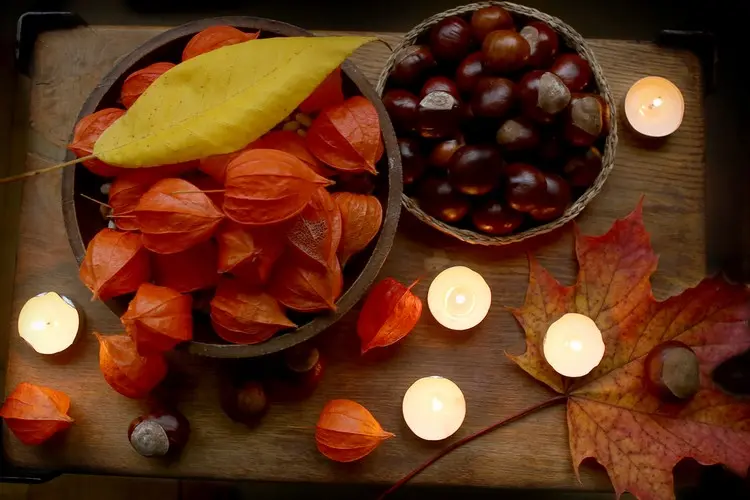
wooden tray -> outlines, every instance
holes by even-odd
[[[528,273],[526,252],[533,252],[560,280],[569,283],[575,276],[571,226],[518,247],[486,248],[465,245],[430,229],[404,214],[394,246],[381,274],[407,281],[423,276],[415,292],[424,299],[431,278],[446,266],[468,264],[487,278],[493,292],[493,308],[483,323],[470,332],[456,333],[438,326],[427,310],[413,333],[398,346],[361,356],[355,331],[356,309],[320,338],[328,370],[318,391],[303,403],[274,405],[260,426],[252,430],[230,421],[219,408],[217,382],[221,362],[173,353],[172,370],[184,382],[175,395],[193,428],[191,439],[180,461],[167,464],[141,457],[132,450],[126,438],[127,423],[144,410],[144,404],[124,398],[109,388],[98,371],[98,345],[90,332],[121,332],[119,320],[101,303],[89,302],[90,294],[79,281],[76,265],[65,235],[60,205],[60,174],[48,174],[24,183],[6,386],[6,394],[22,380],[42,384],[70,393],[75,426],[54,442],[35,448],[25,447],[4,429],[4,452],[15,465],[61,471],[85,471],[129,475],[224,478],[253,480],[391,484],[448,443],[422,442],[409,431],[401,416],[401,397],[412,382],[425,375],[442,375],[455,381],[465,392],[468,408],[465,424],[452,439],[457,439],[548,397],[549,392],[506,359],[503,352],[521,353],[525,346],[520,328],[502,306],[517,306],[523,301]],[[677,84],[686,99],[685,121],[679,131],[659,146],[643,144],[623,125],[616,166],[603,190],[578,220],[585,233],[598,234],[634,208],[640,196],[645,195],[645,220],[661,265],[652,282],[659,299],[695,285],[705,274],[704,197],[704,138],[701,79],[698,61],[688,53],[658,48],[652,44],[592,39],[591,43],[619,103],[630,85],[645,75],[663,75]],[[95,27],[45,33],[37,40],[30,94],[30,148],[26,169],[42,168],[65,154],[59,146],[67,141],[83,100],[118,58],[162,30],[158,28]],[[564,407],[554,407],[490,434],[450,455],[416,478],[414,482],[501,487],[580,488],[572,472]],[[324,403],[331,398],[350,398],[367,406],[384,427],[398,435],[360,463],[341,465],[329,461],[316,452],[312,428]],[[84,307],[90,330],[62,359],[38,356],[18,337],[15,323],[20,307],[31,296],[48,289],[63,292]],[[384,46],[375,43],[358,51],[353,60],[374,81],[388,53]],[[609,481],[601,470],[585,466],[582,471],[583,489],[608,489]],[[378,34],[395,45],[399,34]]]

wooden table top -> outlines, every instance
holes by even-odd
[[[121,332],[120,321],[101,303],[89,301],[90,292],[79,282],[76,263],[67,242],[60,205],[60,173],[38,176],[24,184],[6,386],[6,394],[21,380],[46,385],[70,394],[75,425],[65,434],[40,448],[25,447],[4,429],[5,453],[15,465],[59,471],[85,471],[129,475],[346,483],[392,483],[449,443],[549,397],[551,393],[505,358],[504,352],[521,353],[524,348],[523,332],[503,306],[517,306],[523,301],[528,275],[526,252],[533,252],[562,282],[571,283],[576,273],[571,226],[526,244],[505,248],[483,248],[463,244],[422,225],[406,213],[381,277],[392,276],[405,282],[424,276],[415,292],[425,301],[429,282],[440,270],[453,265],[468,265],[485,276],[493,291],[493,307],[485,321],[470,332],[458,333],[439,327],[426,309],[413,333],[397,346],[360,356],[355,327],[356,309],[318,339],[328,365],[322,384],[313,396],[302,403],[274,404],[260,426],[251,430],[228,419],[219,408],[217,360],[192,358],[184,353],[173,353],[172,368],[183,382],[175,396],[192,426],[191,440],[179,461],[167,464],[138,456],[125,438],[128,422],[145,410],[145,404],[122,397],[109,388],[98,370],[98,344],[90,332]],[[691,54],[628,41],[590,40],[617,100],[621,102],[629,85],[645,75],[660,75],[669,78],[682,90],[686,105],[683,127],[659,146],[643,144],[622,123],[616,166],[603,190],[577,220],[584,232],[597,235],[634,208],[641,195],[645,195],[644,219],[661,262],[652,283],[657,299],[672,295],[698,283],[705,273],[704,192],[704,140],[700,64]],[[36,45],[30,91],[29,153],[26,169],[37,169],[61,158],[82,102],[118,58],[159,32],[160,28],[89,27],[42,34]],[[518,487],[609,489],[607,476],[599,467],[582,467],[582,486],[577,483],[571,466],[564,406],[542,411],[480,439],[451,454],[416,478],[417,483]],[[329,461],[316,451],[312,428],[325,401],[335,398],[354,399],[369,408],[384,428],[398,435],[359,463],[343,465]],[[84,308],[88,323],[87,335],[60,359],[39,356],[17,336],[16,321],[21,306],[29,297],[48,289],[66,294]],[[408,429],[401,416],[401,397],[413,381],[427,375],[444,375],[459,384],[467,399],[467,417],[461,429],[445,443],[419,441]],[[388,52],[380,43],[358,50],[353,59],[374,83]],[[380,34],[388,42],[397,43],[399,34]]]

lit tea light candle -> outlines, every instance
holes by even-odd
[[[467,267],[457,266],[442,271],[432,282],[429,288],[427,299],[429,309],[437,321],[445,327],[455,330],[464,330],[474,327],[482,321],[489,311],[491,300],[491,291],[488,285],[481,275]]]
[[[681,92],[671,81],[660,77],[649,76],[637,81],[629,90],[625,99],[625,109],[627,120],[636,131],[650,137],[664,137],[676,131],[682,123],[684,112],[684,100]]]
[[[594,321],[585,315],[574,313],[567,313],[550,325],[545,336],[543,344],[544,357],[554,370],[567,377],[582,377],[598,366],[604,355],[605,347],[601,333]]]
[[[71,300],[54,292],[45,292],[29,299],[21,309],[18,320],[18,330],[21,337],[36,351],[41,354],[55,354],[63,351],[72,345],[78,333],[81,321],[79,313]]]
[[[433,441],[443,440],[454,434],[460,427],[464,420],[466,412],[466,403],[462,392],[455,383],[445,378],[437,376],[433,376],[420,379],[413,383],[404,396],[402,408],[405,421],[414,434],[423,439]]]

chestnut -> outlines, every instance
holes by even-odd
[[[300,344],[284,351],[284,359],[286,367],[293,372],[303,374],[308,372],[314,368],[320,360],[320,354],[318,349],[307,344]]]
[[[395,128],[399,132],[408,132],[416,130],[419,101],[417,96],[408,91],[401,89],[394,89],[386,92],[382,99],[384,105]]]
[[[419,103],[418,114],[418,129],[421,136],[427,138],[443,138],[453,135],[457,130],[460,124],[462,117],[462,107],[459,101],[449,93],[441,91],[437,91],[426,95]]]
[[[693,397],[700,388],[700,369],[699,362],[695,353],[690,347],[680,341],[668,341],[654,347],[648,354],[644,361],[646,387],[651,393],[665,402],[676,403],[685,401]]]
[[[128,433],[128,438],[131,445],[139,454],[145,457],[159,457],[180,452],[187,442],[190,434],[190,425],[186,418],[176,410],[158,410],[136,418],[129,424]]]
[[[268,408],[268,400],[262,382],[251,380],[224,392],[222,399],[221,404],[224,411],[232,420],[250,425],[256,424],[266,412]]]
[[[468,200],[454,189],[446,179],[438,177],[429,177],[421,181],[417,195],[420,207],[428,214],[444,222],[452,224],[457,223],[466,216],[470,208],[470,204]]]
[[[532,218],[538,221],[550,221],[558,218],[563,214],[570,203],[571,199],[570,187],[566,181],[556,174],[544,173],[545,178],[546,192],[536,206],[528,212]]]
[[[521,212],[529,212],[538,206],[545,196],[547,191],[545,175],[535,167],[529,164],[523,163],[513,163],[505,167],[504,173],[507,178],[507,182],[505,192],[505,198],[511,208]]]
[[[533,21],[521,29],[519,33],[529,44],[530,48],[530,53],[527,64],[534,68],[545,68],[551,65],[559,49],[559,38],[556,32],[546,23],[539,21]]]
[[[450,16],[437,23],[432,29],[430,35],[430,46],[434,55],[437,59],[449,62],[457,62],[467,55],[471,47],[473,40],[471,27],[467,21],[457,16]]]
[[[566,148],[562,140],[557,133],[548,133],[543,135],[539,146],[536,152],[539,159],[544,163],[548,165],[558,165],[565,160]]]
[[[610,110],[604,98],[597,94],[572,94],[571,100],[564,117],[564,126],[563,131],[565,139],[574,146],[590,146],[600,137],[608,132],[610,124]]]
[[[511,14],[505,9],[499,6],[493,5],[492,6],[484,7],[474,12],[471,19],[471,24],[473,32],[474,38],[480,43],[484,40],[489,33],[496,30],[511,30],[515,29],[513,18]]]
[[[422,154],[419,142],[417,140],[409,138],[400,138],[398,141],[402,162],[403,180],[404,185],[411,185],[423,174],[425,167],[425,160]]]
[[[477,117],[492,118],[503,118],[513,107],[515,100],[515,92],[514,83],[509,79],[497,77],[483,77],[478,82],[471,101],[472,114]]]
[[[427,80],[421,90],[420,94],[420,98],[424,98],[427,94],[438,91],[447,92],[457,99],[460,99],[459,92],[455,82],[444,76],[436,76]]]
[[[579,55],[570,53],[572,54],[562,54],[555,60],[549,70],[560,78],[565,84],[571,92],[581,92],[587,87],[591,80],[592,76],[592,72],[589,63]]]
[[[427,164],[432,167],[443,170],[447,170],[449,166],[451,158],[457,150],[464,146],[464,142],[463,137],[459,136],[458,138],[450,139],[440,142],[433,147],[427,160]]]
[[[506,120],[497,131],[496,138],[498,144],[506,151],[519,151],[532,149],[538,147],[540,140],[540,136],[536,128],[529,119],[522,117]]]
[[[571,92],[558,76],[550,72],[541,70],[533,70],[524,75],[516,87],[523,114],[539,123],[550,124],[560,112],[564,110],[571,100]]]
[[[592,146],[586,150],[583,154],[578,154],[570,158],[563,167],[563,171],[572,186],[578,188],[587,188],[593,184],[598,176],[602,168],[602,156],[600,152],[597,148]]]
[[[491,145],[465,145],[454,153],[451,159],[448,172],[449,180],[452,186],[462,193],[470,195],[483,195],[489,193],[499,184],[502,167],[502,158],[498,149]]]
[[[530,53],[530,48],[529,44],[525,38],[515,31],[509,30],[499,30],[491,32],[487,35],[482,44],[483,63],[485,70],[495,73],[508,73],[516,71],[524,67],[528,60]]]
[[[473,92],[476,87],[479,80],[483,75],[482,52],[474,52],[466,57],[459,65],[456,71],[455,82],[460,92],[469,93]]]
[[[480,231],[492,235],[505,235],[511,233],[517,229],[523,221],[523,215],[496,200],[489,200],[474,210],[472,218],[473,225]]]
[[[437,64],[433,55],[429,47],[425,45],[416,45],[405,48],[395,64],[389,78],[390,83],[406,87],[411,87],[420,83],[427,75],[433,71]]]
[[[310,396],[318,386],[324,371],[323,360],[317,348],[302,343],[284,352],[284,363],[279,372],[269,380],[269,391],[275,400],[290,401],[300,400]]]

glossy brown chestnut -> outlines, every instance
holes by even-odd
[[[483,63],[486,71],[497,74],[514,72],[524,67],[528,60],[530,53],[530,47],[528,42],[518,32],[510,30],[497,30],[488,34],[484,40],[482,45]]]
[[[473,13],[471,20],[471,25],[475,39],[480,43],[484,40],[489,33],[496,30],[511,30],[515,29],[513,18],[511,14],[505,9],[499,6],[494,5],[479,9]]]
[[[527,63],[530,67],[537,68],[546,68],[551,65],[559,49],[559,38],[556,32],[546,23],[539,21],[533,21],[521,29],[519,33],[529,44],[530,48],[530,54]]]
[[[404,185],[411,185],[422,176],[425,169],[425,160],[418,141],[410,138],[400,138],[398,141],[402,162],[403,176],[403,181]]]
[[[598,138],[608,133],[610,122],[610,110],[604,98],[597,94],[573,94],[569,105],[563,118],[563,130],[565,139],[572,145],[583,147],[592,145]]]
[[[158,410],[136,418],[130,424],[128,430],[128,438],[131,445],[139,454],[145,457],[158,457],[170,454],[179,453],[188,441],[190,433],[190,425],[186,418],[179,412],[175,410],[168,411]]]
[[[544,174],[534,166],[524,163],[513,163],[505,167],[504,173],[507,178],[505,193],[505,198],[510,207],[521,212],[529,212],[537,207],[543,199],[546,194],[546,180]]]
[[[223,410],[232,420],[250,425],[257,424],[260,419],[266,412],[269,406],[267,397],[262,382],[251,380],[232,388],[228,391],[223,391],[221,403]]]
[[[394,89],[386,92],[382,99],[384,105],[395,128],[399,132],[409,132],[415,130],[417,126],[419,99],[416,95],[406,90],[400,89]]]
[[[268,380],[269,393],[273,401],[295,401],[305,399],[313,393],[319,384],[324,372],[324,365],[318,349],[307,344],[302,344],[284,352],[284,364],[275,376]]]
[[[398,86],[411,87],[418,85],[436,68],[436,61],[429,47],[425,45],[415,45],[405,48],[394,67],[389,78],[390,82]]]
[[[450,161],[455,152],[465,145],[462,135],[457,138],[450,139],[440,142],[434,146],[427,160],[427,164],[431,167],[442,170],[447,170],[450,164]]]
[[[373,180],[373,176],[368,173],[355,173],[343,172],[338,175],[335,187],[337,191],[343,191],[362,194],[371,194],[374,190],[375,186]]]
[[[563,168],[563,171],[572,186],[578,188],[587,188],[593,184],[598,176],[602,168],[602,156],[600,152],[597,148],[592,146],[583,153],[575,155],[568,160]]]
[[[523,221],[523,215],[498,201],[494,200],[490,200],[475,209],[472,215],[472,221],[474,225],[478,230],[487,234],[499,236],[509,234],[517,229]]]
[[[470,208],[470,202],[453,188],[447,179],[439,177],[428,177],[421,181],[417,195],[420,207],[428,214],[444,222],[452,224],[456,223],[463,219],[468,213]]]
[[[524,75],[516,87],[519,100],[521,104],[522,113],[538,123],[547,124],[551,123],[559,113],[563,111],[569,103],[571,98],[571,93],[561,79],[551,72],[540,70],[533,70]]]
[[[537,150],[537,155],[540,160],[547,165],[558,165],[565,160],[566,148],[562,140],[557,133],[547,133],[542,137],[539,148]]]
[[[497,147],[490,145],[465,145],[452,155],[448,172],[449,180],[454,188],[467,195],[483,195],[489,193],[499,184],[502,167],[502,158]]]
[[[463,117],[460,102],[453,96],[447,92],[437,91],[426,95],[420,102],[418,110],[418,129],[421,136],[427,138],[444,138],[454,135],[457,131]]]
[[[473,40],[472,29],[468,22],[457,16],[450,16],[437,23],[432,29],[430,35],[430,46],[434,55],[437,59],[452,62],[458,62],[468,54]]]
[[[460,91],[466,93],[472,93],[476,87],[479,80],[483,75],[482,52],[474,52],[466,57],[459,65],[456,71],[455,80],[457,86]]]
[[[475,89],[471,102],[471,106],[474,116],[488,118],[502,118],[506,116],[513,107],[515,100],[515,90],[514,83],[509,79],[497,77],[482,77],[479,81]]]
[[[683,402],[693,397],[700,388],[700,366],[695,352],[687,345],[678,341],[668,341],[654,347],[644,359],[646,388],[657,397],[666,402],[675,403]]]
[[[540,142],[540,135],[535,125],[527,117],[516,117],[518,118],[509,119],[504,122],[497,131],[496,138],[497,143],[506,151],[519,151],[532,149],[537,147]]]
[[[531,217],[538,221],[550,221],[558,218],[563,214],[570,203],[571,199],[570,187],[566,181],[556,174],[544,173],[545,179],[546,193],[536,205],[529,213]]]
[[[565,84],[571,92],[581,92],[587,87],[592,78],[592,72],[589,63],[579,55],[570,53],[561,55],[557,58],[549,69],[553,73],[557,75]]]
[[[450,78],[443,76],[436,76],[427,80],[421,90],[420,94],[420,98],[424,98],[427,94],[438,91],[446,92],[454,96],[457,100],[461,98],[456,84]]]

